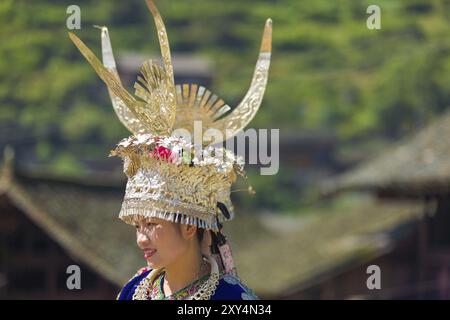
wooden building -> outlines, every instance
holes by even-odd
[[[14,169],[11,161],[3,166],[0,181],[0,214],[2,221],[0,225],[0,299],[114,299],[120,288],[145,262],[140,251],[137,247],[134,230],[117,218],[124,191],[125,180],[110,179],[110,175],[92,174],[87,177],[56,177],[40,169],[39,175]],[[391,250],[393,244],[414,232],[409,226],[422,215],[424,205],[409,201],[375,204],[370,200],[314,216],[287,217],[250,214],[237,209],[236,220],[224,225],[225,233],[231,241],[233,252],[241,279],[263,299],[331,298],[330,290],[313,294],[308,290],[352,267],[359,266],[385,254]],[[70,265],[78,265],[81,270],[81,290],[69,290],[65,284],[69,275],[65,272]]]
[[[328,208],[324,205],[322,214],[291,216],[248,214],[237,209],[236,220],[224,226],[233,248],[233,252],[241,279],[263,299],[384,299],[449,298],[449,198],[450,175],[449,158],[450,115],[446,115],[411,139],[404,141],[378,158],[328,182],[324,187],[326,195],[333,195],[344,204]],[[124,180],[116,180],[96,174],[80,178],[57,178],[47,174],[39,176],[17,172],[11,164],[4,166],[0,181],[0,213],[2,220],[0,227],[0,298],[75,298],[86,299],[97,298],[114,299],[119,289],[145,262],[136,245],[134,231],[117,218],[124,190]],[[65,285],[67,265],[78,264],[82,271],[82,291],[68,290]],[[381,290],[367,289],[367,267],[375,264],[381,268]]]
[[[113,182],[104,177],[88,178],[82,180],[53,178],[48,174],[44,177],[16,172],[10,162],[3,167],[0,180],[0,299],[114,299],[122,286],[138,268],[146,264],[135,244],[135,232],[117,218],[123,193],[124,181]],[[67,273],[67,268],[72,265],[79,265],[81,273],[81,289],[69,290],[66,284],[67,279],[73,273]]]
[[[263,299],[330,299],[369,298],[377,293],[368,289],[366,283],[368,276],[366,270],[368,266],[394,252],[395,248],[407,247],[416,230],[416,222],[423,216],[424,208],[422,203],[415,201],[381,201],[371,197],[358,198],[357,201],[348,199],[348,195],[341,195],[339,200],[340,204],[329,207],[325,206],[311,214],[306,213],[298,216],[262,215],[237,215],[234,225],[225,225],[225,230],[236,247],[234,251],[237,267],[242,279]],[[382,287],[389,282],[396,287],[401,285],[402,277],[407,275],[389,273],[387,267],[382,268]],[[410,263],[409,257],[404,257],[403,264]],[[347,277],[348,271],[353,276]]]
[[[414,232],[406,239],[397,243],[391,252],[370,262],[379,265],[385,280],[382,290],[369,292],[355,290],[352,294],[370,298],[409,298],[413,299],[428,298],[450,299],[450,293],[450,113],[446,113],[435,122],[412,137],[401,142],[386,153],[335,179],[324,184],[324,192],[329,195],[338,193],[356,191],[373,194],[381,201],[387,202],[408,199],[422,202],[424,207],[422,216],[411,224]],[[309,289],[318,291],[329,290],[339,292],[334,297],[342,298],[346,297],[338,286],[347,282],[350,286],[362,274],[363,265],[354,269],[345,271],[340,275]]]

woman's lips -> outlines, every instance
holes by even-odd
[[[147,259],[154,255],[155,254],[157,250],[155,249],[147,249],[149,250],[144,250],[144,258]]]

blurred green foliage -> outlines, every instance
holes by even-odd
[[[262,108],[251,124],[255,127],[290,129],[326,129],[335,133],[343,144],[374,138],[395,139],[414,130],[442,112],[450,103],[450,3],[445,0],[379,0],[382,30],[370,30],[366,28],[367,8],[373,1],[330,0],[227,0],[171,0],[156,2],[167,25],[172,52],[188,52],[210,57],[214,62],[215,74],[212,90],[231,105],[236,105],[248,87],[256,59],[265,19],[271,17],[274,23],[272,63],[269,82]],[[0,5],[0,127],[10,123],[16,124],[26,135],[37,139],[36,154],[41,160],[50,162],[62,170],[81,170],[82,166],[73,164],[79,156],[102,159],[115,142],[128,135],[111,110],[106,88],[67,37],[66,10],[73,1],[47,1],[1,0]],[[152,19],[143,0],[115,1],[98,1],[79,0],[75,3],[81,8],[82,29],[75,32],[100,56],[100,33],[92,25],[108,25],[116,55],[131,50],[146,54],[160,54]],[[65,148],[59,153],[48,140],[58,136]],[[14,136],[14,131],[1,138],[3,143]],[[278,205],[283,199],[266,199]]]

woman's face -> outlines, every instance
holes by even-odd
[[[159,269],[168,266],[187,251],[188,247],[188,239],[184,238],[184,233],[179,231],[183,228],[181,228],[172,222],[157,218],[141,218],[135,225],[136,229],[137,241],[138,246],[144,253],[144,257],[147,261],[150,268],[155,269]]]

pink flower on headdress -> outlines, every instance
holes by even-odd
[[[177,160],[176,154],[174,153],[169,149],[163,146],[158,146],[151,152],[150,152],[149,156],[152,157],[165,160],[172,163],[175,163]]]

